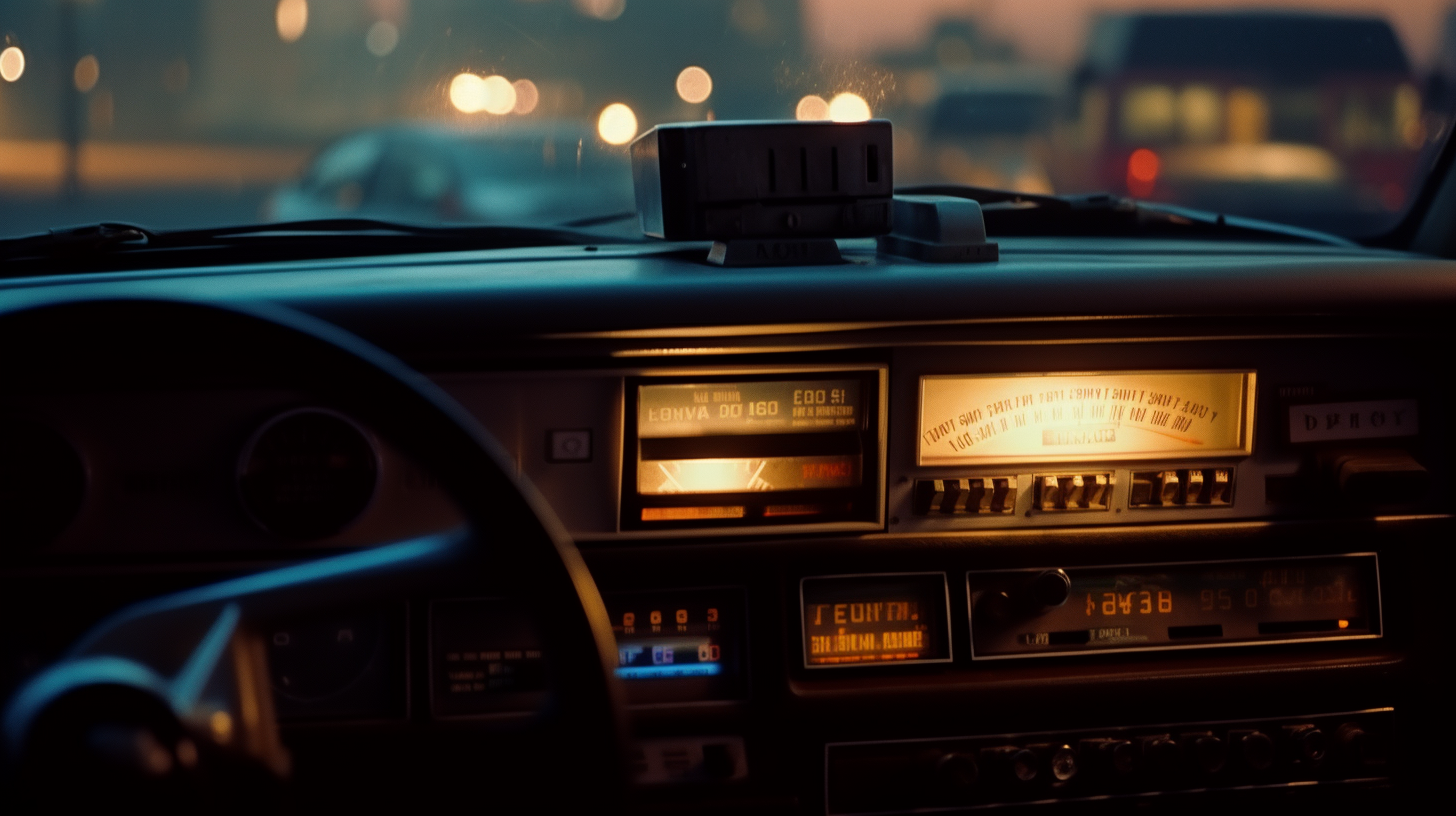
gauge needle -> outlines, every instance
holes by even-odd
[[[678,492],[685,492],[684,488],[681,485],[668,470],[665,463],[659,463],[658,467],[663,473],[665,477]]]
[[[760,464],[748,481],[747,486],[750,489],[762,489],[766,490],[772,487],[767,482],[759,480],[759,475],[767,464],[767,460],[760,460]],[[757,487],[760,483],[763,487]]]

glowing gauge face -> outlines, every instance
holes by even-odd
[[[827,456],[804,456],[661,460],[644,460],[639,469],[639,493],[647,495],[747,492],[850,487],[860,484],[860,457],[852,455],[831,455]]]
[[[1205,372],[1106,372],[997,376],[930,376],[922,378],[918,451],[918,463],[929,466],[1054,461],[1093,461],[1195,456],[1200,457],[1247,455],[1252,449],[1254,371],[1209,371]]]

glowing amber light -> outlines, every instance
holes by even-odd
[[[492,114],[500,115],[509,113],[515,108],[517,101],[516,91],[511,82],[501,75],[492,75],[484,79],[482,85],[484,96],[481,107],[485,111]]]
[[[825,120],[830,118],[829,103],[819,96],[815,95],[808,95],[799,100],[795,112],[795,119],[803,121]]]
[[[829,103],[828,108],[829,118],[837,122],[858,122],[868,120],[871,116],[871,112],[867,102],[857,94],[846,92],[836,95]]]
[[[676,80],[676,90],[678,94],[684,101],[694,104],[698,104],[707,100],[711,94],[713,85],[711,77],[706,70],[698,66],[689,66],[680,72]]]
[[[515,104],[513,112],[521,115],[528,114],[535,110],[540,100],[539,91],[535,83],[528,79],[521,79],[512,83],[515,93]]]
[[[9,82],[15,82],[23,75],[25,68],[25,55],[19,47],[12,46],[0,51],[0,79]]]
[[[585,16],[604,21],[612,21],[621,16],[625,10],[627,0],[574,0],[574,4],[578,11]]]
[[[918,464],[925,466],[958,466],[1008,462],[1103,461],[1110,459],[1147,459],[1194,455],[1208,457],[1247,455],[1252,451],[1252,415],[1255,373],[1251,371],[1111,371],[1036,375],[929,375],[922,377]]]
[[[301,38],[305,32],[308,22],[308,9],[307,0],[279,0],[275,10],[275,21],[278,35],[282,41],[289,43],[295,42]]]
[[[1347,629],[1350,625],[1350,621],[1343,619],[1337,620],[1338,628],[1343,629]]]
[[[598,118],[598,132],[602,139],[610,144],[619,145],[628,143],[637,133],[637,119],[634,112],[627,105],[620,103],[613,103],[605,107]]]
[[[214,736],[219,743],[226,743],[230,741],[233,733],[233,724],[231,716],[226,711],[216,711],[211,716],[209,722]]]
[[[78,60],[73,71],[73,79],[76,89],[84,93],[91,91],[96,85],[99,80],[99,63],[95,55],[87,55]]]
[[[466,72],[456,75],[451,81],[448,92],[451,103],[458,110],[464,113],[476,113],[485,109],[486,95],[485,80],[474,74]]]

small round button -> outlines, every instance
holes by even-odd
[[[1053,752],[1049,763],[1053,778],[1058,782],[1067,782],[1076,776],[1078,769],[1078,759],[1077,752],[1069,746],[1062,746]]]
[[[1027,783],[1035,781],[1039,771],[1039,763],[1037,755],[1031,751],[1024,748],[1013,753],[1009,761],[1009,767],[1012,775],[1018,782]]]
[[[979,779],[979,766],[974,757],[963,753],[947,753],[938,760],[935,773],[937,781],[944,790],[951,792],[962,792],[974,787]]]
[[[1275,747],[1272,739],[1264,733],[1256,731],[1245,735],[1240,739],[1239,746],[1243,756],[1244,762],[1248,767],[1256,771],[1268,770],[1273,765],[1275,754]]]
[[[1191,757],[1194,767],[1201,772],[1208,774],[1214,774],[1221,770],[1226,763],[1227,753],[1225,742],[1214,735],[1199,735],[1191,741]]]

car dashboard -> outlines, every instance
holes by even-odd
[[[558,247],[21,280],[0,287],[6,310],[70,300],[173,299],[290,309],[359,335],[427,376],[486,429],[576,542],[610,613],[631,725],[631,807],[647,812],[910,813],[1053,805],[1195,809],[1272,801],[1352,809],[1437,791],[1450,710],[1442,675],[1453,475],[1447,326],[1456,297],[1451,263],[1389,251],[1268,242],[1004,238],[995,264],[927,264],[877,254],[871,242],[841,241],[842,265],[728,270],[704,264],[699,244]],[[454,528],[462,516],[426,471],[362,420],[297,388],[244,382],[95,390],[78,381],[53,392],[4,394],[12,457],[6,483],[33,485],[6,509],[18,533],[0,554],[6,696],[112,610],[166,591]],[[275,707],[304,798],[375,803],[461,796],[478,752],[510,745],[549,697],[550,656],[507,574],[483,575],[466,591],[409,591],[387,601],[271,623],[265,634]],[[566,781],[583,758],[558,745],[518,760]]]

